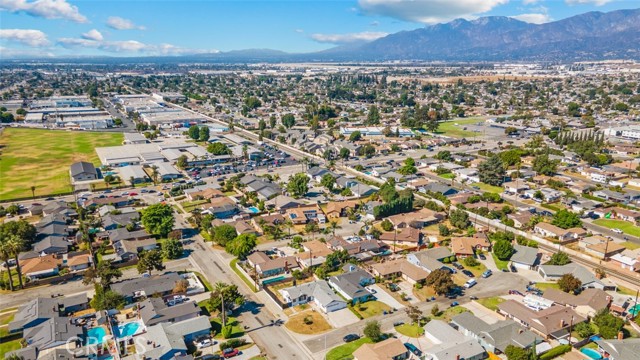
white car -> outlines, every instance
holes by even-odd
[[[613,229],[612,230],[612,231],[618,234],[622,234],[623,232],[621,229],[615,228]]]
[[[210,339],[205,339],[197,343],[196,344],[197,348],[200,349],[208,347],[214,345],[214,342]]]

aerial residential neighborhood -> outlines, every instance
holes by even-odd
[[[109,15],[122,11],[121,3],[42,1],[0,2],[0,217],[0,358],[15,360],[70,359],[105,360],[317,359],[338,360],[636,360],[640,358],[640,70],[637,41],[640,10],[624,10],[625,2],[482,2],[397,1],[380,4],[374,1],[332,2],[287,2],[282,22],[265,26],[257,43],[295,43],[308,50],[275,51],[259,45],[252,50],[227,50],[226,40],[244,41],[237,24],[249,27],[272,16],[279,2],[201,2],[201,14],[215,14],[206,26],[232,21],[224,38],[212,31],[222,50],[195,49],[188,41],[202,42],[201,19],[183,23],[184,8],[168,2],[133,2],[129,19]],[[347,22],[369,29],[358,33],[312,33],[311,25],[332,19],[341,32]],[[47,28],[52,23],[71,23],[83,32],[72,35],[66,27]],[[162,44],[142,43],[155,39],[159,26],[168,31]],[[283,23],[294,24],[297,13],[309,21],[282,32]],[[311,16],[311,4],[333,15]],[[165,19],[170,12],[180,28]]]

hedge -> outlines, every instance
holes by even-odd
[[[571,351],[571,346],[567,344],[563,345],[560,345],[556,347],[551,349],[547,352],[543,354],[539,357],[539,360],[550,360],[555,358],[556,357]]]

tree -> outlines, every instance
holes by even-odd
[[[339,156],[343,161],[343,162],[348,159],[349,159],[350,155],[351,154],[349,149],[342,147],[339,152]]]
[[[231,151],[226,144],[218,142],[214,142],[216,143],[209,144],[207,148],[207,151],[213,155],[227,155],[231,154]]]
[[[31,186],[30,189],[32,193],[32,197],[35,201],[35,194],[36,186]]]
[[[308,234],[312,234],[313,239],[314,238],[316,233],[320,230],[316,222],[312,221],[305,225],[304,231]]]
[[[514,250],[513,246],[511,242],[506,240],[497,240],[493,246],[493,251],[496,256],[499,259],[504,261],[509,259],[512,255]]]
[[[554,160],[549,159],[548,154],[538,154],[534,159],[532,166],[533,170],[540,174],[550,176],[555,175],[558,162]]]
[[[181,243],[178,239],[168,238],[162,244],[162,251],[165,258],[170,259],[176,259],[182,256],[184,251]]]
[[[360,131],[354,131],[350,134],[349,139],[349,141],[354,142],[355,142],[361,139],[362,137],[362,135]]]
[[[210,136],[210,130],[208,126],[201,126],[199,130],[199,136],[198,140],[204,142],[209,140]]]
[[[382,334],[380,324],[378,321],[370,321],[368,322],[367,322],[363,331],[364,335],[369,338],[374,342],[379,342],[382,338]]]
[[[449,271],[442,269],[436,269],[429,274],[426,279],[426,285],[432,287],[437,294],[446,294],[456,286],[452,279],[452,275]]]
[[[378,109],[376,105],[371,105],[368,112],[367,117],[366,123],[364,124],[369,126],[372,125],[376,125],[380,123],[380,119],[381,117]]]
[[[440,314],[440,310],[438,305],[436,303],[431,309],[431,315],[435,317],[439,315]]]
[[[336,183],[336,178],[330,173],[326,173],[328,174],[323,175],[321,179],[321,185],[325,187],[328,191],[333,191],[334,187]]]
[[[308,176],[304,173],[297,173],[290,178],[287,186],[287,190],[292,197],[296,198],[300,198],[304,196],[308,191],[308,186],[309,180]]]
[[[160,250],[155,249],[141,252],[138,256],[139,260],[136,266],[139,273],[141,274],[146,272],[150,275],[153,270],[161,271],[164,270],[163,259],[162,254]]]
[[[417,169],[415,165],[415,161],[414,159],[409,157],[410,158],[405,159],[404,164],[399,170],[398,168],[398,173],[402,174],[403,175],[412,175],[416,173]]]
[[[214,242],[221,246],[226,246],[230,242],[236,238],[237,234],[235,227],[227,224],[222,224],[224,225],[217,226],[212,229],[212,238]]]
[[[575,228],[576,227],[581,227],[582,223],[579,215],[568,210],[564,209],[558,211],[553,215],[552,224],[557,226],[563,229]]]
[[[95,294],[90,303],[91,307],[96,310],[101,310],[122,309],[126,303],[124,296],[114,291],[107,289],[102,288],[98,283],[94,285],[95,290]]]
[[[333,236],[335,236],[335,233],[337,229],[341,229],[341,226],[337,224],[339,223],[336,221],[330,221],[327,227],[327,229],[331,231]]]
[[[502,162],[499,156],[494,154],[487,160],[479,164],[478,168],[478,172],[479,176],[481,182],[491,185],[496,186],[500,186],[504,181],[506,174],[506,172]]]
[[[31,245],[34,241],[36,237],[37,233],[35,226],[24,220],[20,220],[16,221],[11,221],[1,224],[0,225],[0,239],[9,238],[12,234],[22,239],[26,242],[26,245]],[[7,211],[8,212],[9,207],[8,206]]]
[[[526,349],[512,345],[508,345],[505,349],[505,354],[508,360],[529,360],[536,359],[536,355],[534,355],[532,349]]]
[[[464,258],[463,262],[465,266],[474,267],[479,265],[480,264],[476,258],[472,256],[467,256],[469,257]]]
[[[150,206],[143,210],[142,211],[141,221],[145,228],[151,233],[165,238],[172,230],[174,225],[174,219],[173,210],[169,204],[158,203]]]
[[[582,284],[580,280],[573,275],[569,273],[567,273],[562,276],[558,281],[558,285],[561,290],[568,293],[570,292],[574,292],[581,288]]]
[[[394,229],[394,225],[393,224],[390,220],[386,219],[384,219],[380,224],[383,229],[384,230],[388,232],[393,230]]]
[[[452,211],[451,212],[449,216],[451,225],[459,229],[467,229],[471,224],[470,220],[469,222],[469,217],[466,211],[460,209],[456,209]]]
[[[562,252],[558,252],[553,254],[550,259],[546,264],[547,265],[565,265],[571,263],[571,261],[567,253]]]
[[[0,238],[0,258],[4,263],[4,265],[8,274],[8,279],[10,291],[14,291],[13,277],[10,270],[9,259],[11,259],[11,247],[7,239],[8,238]],[[3,276],[2,278],[4,278],[4,274]]]
[[[593,323],[597,326],[599,334],[606,339],[613,339],[617,337],[619,331],[621,331],[624,325],[624,320],[615,316],[610,313],[608,308],[603,308],[605,309],[600,310],[593,319]]]
[[[198,140],[200,136],[200,128],[197,126],[190,126],[188,130],[188,137],[194,140]]]
[[[181,280],[176,281],[175,285],[172,291],[173,294],[183,294],[187,292],[189,285],[189,281],[185,279],[181,279]]]
[[[186,155],[182,155],[177,158],[176,165],[179,167],[177,168],[183,169],[187,168],[188,164],[188,159]]]
[[[159,171],[159,167],[156,165],[152,165],[151,168],[151,177],[155,185],[156,184],[158,183]]]
[[[216,311],[222,316],[223,326],[226,326],[226,312],[231,311],[237,306],[240,306],[244,304],[245,300],[244,296],[239,291],[237,285],[227,284],[222,282],[218,282],[214,284],[210,297],[209,302],[210,307]]]
[[[578,335],[582,338],[588,338],[593,335],[595,333],[592,325],[587,322],[581,322],[574,327],[574,329]]]
[[[412,305],[410,305],[405,308],[405,311],[407,315],[412,322],[412,324],[415,324],[419,322],[423,315],[422,311],[416,306]]]
[[[285,114],[282,118],[281,122],[286,128],[290,128],[294,126],[296,121],[294,115],[289,113],[290,114]]]
[[[99,284],[102,288],[108,288],[114,279],[120,278],[123,275],[120,269],[116,268],[110,261],[101,261],[96,268],[90,268],[86,270],[83,275],[83,284],[87,285],[91,283],[95,283]],[[96,279],[98,280],[96,283]]]
[[[227,252],[241,259],[243,259],[256,247],[257,243],[257,238],[255,234],[241,234],[234,239],[230,242],[226,244],[225,249]]]
[[[445,150],[441,151],[439,151],[434,158],[442,161],[450,161],[452,160],[452,156],[450,152],[451,151]]]

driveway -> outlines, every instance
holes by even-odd
[[[374,285],[367,286],[377,292],[374,295],[378,300],[390,306],[391,308],[400,309],[404,308],[405,306],[399,302],[378,285],[374,283]],[[409,291],[408,295],[412,293]]]
[[[496,313],[488,309],[475,301],[471,301],[471,302],[460,305],[471,311],[474,315],[482,320],[488,324],[493,324],[499,321],[500,319]]]
[[[404,281],[398,283],[399,288],[400,286],[401,291],[408,295],[408,302],[411,304],[416,304],[420,302],[420,301],[413,293],[413,285],[408,282]]]
[[[353,324],[359,321],[358,317],[354,314],[347,308],[345,308],[340,310],[328,313],[326,316],[330,324],[335,328],[339,328]]]

